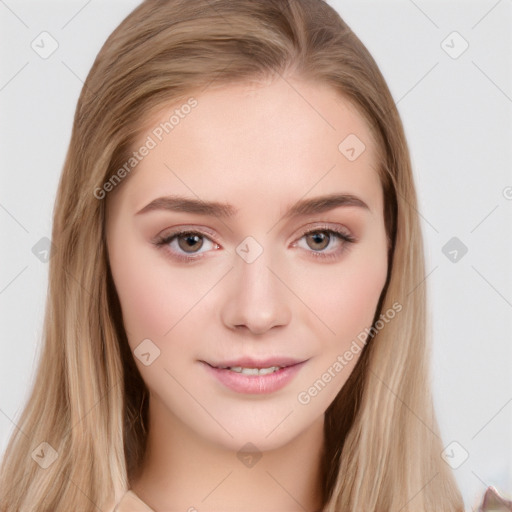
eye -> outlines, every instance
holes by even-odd
[[[170,252],[172,256],[182,261],[190,261],[199,257],[199,255],[210,250],[219,248],[219,245],[214,242],[205,234],[199,231],[187,230],[181,230],[169,234],[159,238],[153,243],[160,248],[165,248],[166,251]]]
[[[354,237],[340,229],[336,229],[320,226],[315,229],[304,232],[302,236],[296,244],[300,247],[311,253],[313,257],[330,258],[336,258],[347,249],[347,245],[357,241]],[[305,246],[299,243],[304,239]]]
[[[188,263],[200,259],[204,253],[221,248],[219,244],[215,243],[207,234],[200,231],[189,229],[181,229],[156,238],[153,242],[157,247],[166,251],[174,259]],[[314,258],[335,259],[348,249],[347,245],[357,241],[354,237],[340,229],[324,226],[318,226],[303,233],[299,240],[291,246],[298,246],[311,254]],[[301,244],[304,239],[305,245]]]

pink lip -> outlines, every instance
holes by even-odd
[[[262,368],[268,368],[273,366],[286,367],[295,365],[304,361],[287,357],[276,357],[259,360],[249,357],[244,357],[236,360],[231,360],[215,363],[206,363],[213,367],[219,368],[232,367],[255,368],[261,369]]]
[[[297,362],[294,364],[290,364],[270,374],[264,375],[247,375],[222,368],[218,368],[201,361],[206,370],[220,381],[222,384],[236,392],[248,394],[260,394],[271,393],[279,390],[286,386],[300,370],[307,361]],[[254,362],[248,364],[246,359],[242,360],[238,360],[235,364],[228,364],[222,363],[221,366],[239,366],[249,368],[264,368],[272,366],[285,366],[285,361],[281,359],[281,364],[276,363],[277,359],[275,359],[269,363],[265,362],[254,363]],[[240,363],[244,360],[244,364]]]

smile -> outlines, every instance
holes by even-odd
[[[308,360],[284,366],[269,366],[265,367],[235,366],[216,367],[202,361],[200,362],[207,372],[225,387],[237,393],[246,394],[269,394],[282,389],[289,384]]]

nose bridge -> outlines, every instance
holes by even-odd
[[[273,268],[275,259],[271,250],[266,248],[252,237],[247,237],[237,247],[234,256],[234,270],[231,274],[230,292],[221,312],[224,324],[231,328],[244,326],[254,333],[262,333],[275,326],[288,324],[290,317],[289,299],[282,283],[275,277],[274,272],[279,273]]]

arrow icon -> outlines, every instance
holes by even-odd
[[[237,254],[247,263],[251,263],[257,259],[263,252],[263,248],[252,236],[248,236],[243,240],[239,243],[236,249]]]
[[[442,253],[453,263],[458,263],[465,255],[468,251],[468,247],[457,237],[452,237],[442,248]]]
[[[459,33],[456,31],[449,33],[443,41],[441,41],[440,45],[443,50],[449,57],[453,59],[457,59],[468,49],[469,45],[468,41]]]
[[[254,444],[247,442],[237,453],[237,457],[246,467],[251,468],[258,463],[258,461],[262,458],[262,454]]]
[[[58,49],[59,45],[56,39],[49,33],[47,31],[43,31],[37,36],[32,40],[30,45],[33,50],[43,59],[47,59]]]
[[[134,351],[134,355],[146,366],[148,366],[154,362],[160,355],[160,350],[158,346],[154,343],[150,339],[146,338],[136,347]]]
[[[355,134],[351,133],[342,140],[338,146],[338,150],[343,154],[345,158],[350,161],[354,161],[365,151],[366,147],[362,140]]]
[[[46,442],[41,442],[31,453],[31,457],[41,468],[46,469],[58,458],[58,454],[55,450],[50,444]]]
[[[456,469],[462,465],[468,458],[469,454],[462,445],[456,441],[452,441],[441,453],[441,457],[452,469]]]

